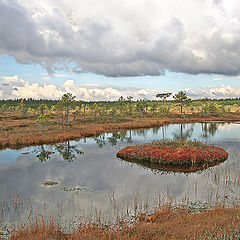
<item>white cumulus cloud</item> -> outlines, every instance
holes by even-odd
[[[151,98],[155,96],[158,91],[149,89],[146,90],[137,88],[132,88],[111,86],[107,86],[95,84],[84,84],[79,86],[72,80],[67,80],[61,85],[47,84],[31,83],[22,79],[21,79],[17,75],[13,76],[3,76],[0,82],[0,91],[4,93],[1,97],[5,99],[12,98],[10,99],[18,98],[51,99],[60,99],[63,94],[68,92],[73,94],[79,100],[91,101],[110,100],[117,100],[121,96],[125,97],[132,96],[136,99]]]
[[[33,98],[37,99],[44,98],[53,99],[60,98],[63,94],[64,92],[57,88],[58,87],[52,84],[47,84],[41,85],[37,83],[32,83],[26,82],[21,86],[13,86],[12,95],[16,97],[17,98]]]
[[[188,95],[194,99],[199,98],[212,98],[216,99],[221,98],[223,99],[228,98],[239,98],[240,96],[240,88],[234,88],[230,86],[227,86],[223,85],[220,87],[214,87],[206,89],[200,90],[189,89],[185,89],[185,91]]]
[[[134,87],[109,86],[97,84],[87,84],[77,85],[74,80],[67,80],[61,85],[32,83],[19,78],[16,74],[15,76],[3,76],[0,82],[0,97],[3,99],[25,98],[44,99],[60,99],[63,94],[68,92],[73,94],[77,100],[94,101],[100,101],[104,100],[109,101],[117,100],[122,95],[125,99],[128,96],[132,96],[134,100],[141,99],[150,99],[148,100],[157,99],[155,94],[162,92],[170,92],[168,91],[152,89],[146,89]],[[227,86],[223,85],[219,87],[213,87],[202,89],[185,89],[185,91],[189,97],[193,99],[202,98],[235,98],[240,96],[240,88],[234,88],[231,86]]]

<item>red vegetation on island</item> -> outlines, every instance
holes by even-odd
[[[140,146],[129,146],[124,148],[117,153],[117,157],[126,160],[136,160],[145,161],[156,164],[171,165],[203,165],[207,163],[210,164],[216,162],[221,162],[227,159],[228,153],[224,149],[214,146],[208,146],[203,144],[203,143],[178,140],[173,141],[161,141],[151,143],[153,144],[148,144]]]

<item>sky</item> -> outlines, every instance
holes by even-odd
[[[30,98],[41,99],[39,98],[59,99],[64,93],[69,92],[79,99],[88,101],[111,100],[116,100],[121,96],[126,97],[131,95],[135,99],[156,99],[156,93],[185,91],[190,98],[231,98],[240,97],[240,2],[235,0],[127,0],[87,0],[43,0],[39,1],[19,0],[0,0],[0,99]]]

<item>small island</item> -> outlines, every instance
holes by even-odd
[[[117,157],[127,161],[139,163],[142,162],[145,167],[147,163],[149,163],[149,167],[159,165],[160,166],[176,167],[180,167],[180,172],[182,167],[187,171],[188,167],[196,166],[206,168],[207,165],[212,166],[218,163],[225,161],[228,157],[228,153],[223,149],[219,147],[208,145],[198,141],[182,140],[156,140],[151,143],[142,145],[130,146],[126,147],[122,149],[117,153]]]

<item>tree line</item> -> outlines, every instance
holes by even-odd
[[[129,95],[126,99],[121,96],[117,101],[105,101],[93,102],[77,101],[75,96],[70,93],[65,94],[58,100],[39,99],[41,100],[30,99],[0,100],[0,113],[10,113],[25,117],[37,117],[37,121],[41,123],[47,122],[54,116],[59,118],[61,123],[70,124],[70,120],[96,121],[115,120],[120,121],[126,118],[169,115],[174,114],[210,114],[214,115],[225,113],[240,113],[240,99],[212,100],[207,98],[195,100],[190,99],[185,92],[181,91],[175,94],[169,93],[160,93],[156,95],[158,100],[141,100],[133,101],[133,97]]]

